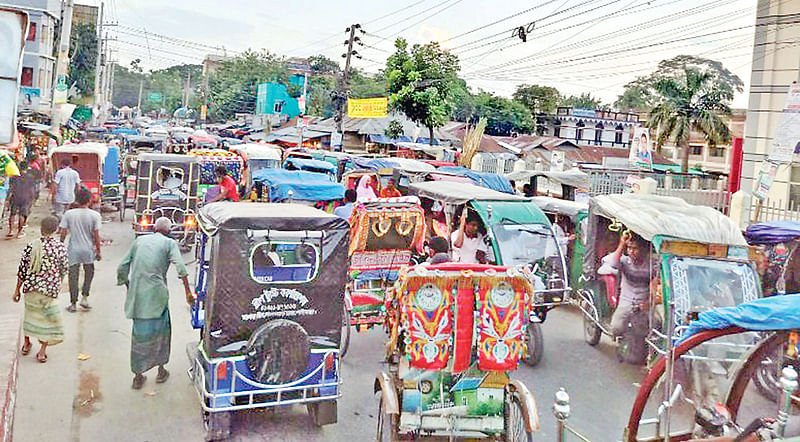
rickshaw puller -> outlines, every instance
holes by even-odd
[[[117,285],[126,285],[128,289],[125,304],[125,312],[127,317],[133,320],[131,340],[131,369],[134,374],[132,389],[141,389],[146,379],[143,373],[158,365],[157,383],[164,383],[170,374],[163,366],[169,361],[171,338],[171,325],[168,305],[169,295],[166,276],[170,263],[174,265],[184,285],[187,303],[193,306],[194,298],[188,280],[188,273],[184,265],[178,245],[169,235],[172,224],[168,218],[161,217],[156,220],[154,227],[155,233],[137,238],[128,253],[121,262],[117,271]]]
[[[229,176],[227,169],[223,166],[217,166],[215,173],[219,186],[219,192],[217,196],[209,202],[226,201],[224,200],[238,202],[239,200],[237,185],[234,179]]]

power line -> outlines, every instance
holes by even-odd
[[[364,22],[364,26],[381,20],[388,17],[404,11],[409,9],[419,4],[424,2],[426,0],[419,0],[412,4],[396,10],[394,11],[374,19]]]
[[[463,0],[443,0],[431,7],[423,10],[419,12],[398,21],[390,25],[382,27],[384,30],[398,25],[399,24],[407,22],[412,19],[448,3],[454,1],[454,3],[446,7],[441,10],[423,18],[422,20],[418,21],[396,33],[385,37],[373,34],[377,37],[382,41],[386,40],[397,35],[413,26],[434,16],[446,9],[458,3]]]

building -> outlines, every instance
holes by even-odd
[[[800,80],[800,46],[796,45],[800,36],[800,25],[797,21],[797,17],[800,13],[800,1],[789,2],[778,0],[759,0],[757,8],[750,91],[744,133],[741,190],[750,191],[756,188],[760,170],[763,162],[769,154],[788,91],[791,83]],[[778,167],[775,178],[767,196],[771,203],[779,204],[784,210],[790,206],[800,207],[800,166],[795,158],[794,164]]]
[[[24,50],[20,83],[19,112],[24,113],[39,113],[49,115],[52,98],[52,92],[56,60],[54,51],[55,47],[55,32],[61,17],[61,2],[57,0],[11,0],[1,5],[20,9],[26,11],[29,15],[30,24]]]
[[[72,25],[74,27],[78,25],[89,25],[96,26],[98,21],[99,11],[99,7],[97,6],[78,4],[73,4]]]
[[[633,128],[641,125],[639,117],[636,113],[566,107],[558,107],[555,115],[545,117],[542,126],[542,135],[547,135],[574,141],[577,145],[588,145],[605,146],[619,148],[629,148]],[[539,121],[543,121],[540,116]]]
[[[743,109],[734,109],[731,117],[727,119],[728,128],[731,134],[731,143],[720,145],[711,146],[705,138],[703,134],[695,131],[691,131],[689,142],[689,167],[714,174],[728,175],[731,167],[731,155],[732,151],[731,144],[735,138],[742,138],[744,134],[746,111]],[[681,152],[673,145],[664,145],[664,152],[671,153],[668,157],[678,164],[681,160]]]

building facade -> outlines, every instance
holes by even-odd
[[[727,175],[730,171],[733,139],[743,137],[746,118],[746,109],[734,109],[730,118],[726,119],[731,136],[731,143],[711,146],[702,133],[692,131],[689,141],[689,167],[699,169],[705,172]],[[669,153],[668,157],[676,163],[681,163],[681,151],[671,144],[666,144],[661,151]]]
[[[557,137],[573,141],[579,145],[591,145],[624,148],[629,148],[634,127],[640,126],[639,114],[613,111],[565,107],[558,107],[555,115],[547,116],[542,135]]]
[[[73,4],[72,25],[74,27],[78,25],[88,25],[97,26],[99,11],[99,7],[97,6],[78,4]]]

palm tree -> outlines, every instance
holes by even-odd
[[[689,140],[691,132],[695,131],[703,134],[710,146],[730,142],[730,131],[723,116],[731,115],[731,110],[727,103],[733,98],[731,93],[722,88],[714,80],[710,73],[684,67],[684,74],[678,78],[664,78],[654,83],[654,88],[659,95],[659,103],[651,109],[648,127],[658,130],[657,145],[659,149],[670,138],[681,150],[681,171],[685,173],[688,169],[689,151]]]

